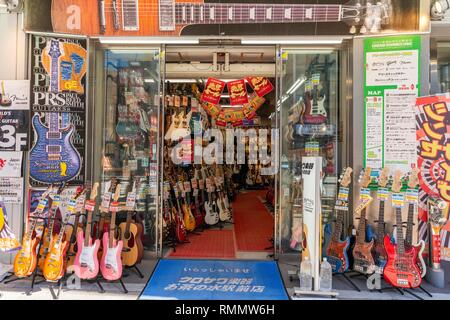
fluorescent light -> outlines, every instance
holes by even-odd
[[[200,40],[196,39],[192,39],[174,38],[176,37],[170,38],[146,37],[123,37],[119,38],[109,37],[100,37],[99,39],[101,44],[198,44]]]
[[[150,79],[147,78],[143,80],[145,81],[143,82],[148,83],[152,83],[156,82],[152,79]]]
[[[252,45],[265,44],[283,44],[290,45],[288,44],[297,45],[334,45],[341,44],[343,40],[344,39],[325,39],[321,40],[317,39],[305,40],[307,39],[297,40],[285,40],[283,39],[279,40],[275,39],[271,40],[263,39],[252,39],[250,40],[242,40],[242,44]]]
[[[298,79],[285,94],[289,95],[295,92],[299,87],[305,83],[306,79],[307,78],[301,77],[303,78]]]

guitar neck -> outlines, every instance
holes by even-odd
[[[414,219],[414,204],[412,203],[410,203],[408,209],[407,227],[406,228],[405,242],[409,244],[410,245],[412,244]]]
[[[84,245],[85,247],[89,246],[89,244],[91,236],[92,217],[93,214],[92,211],[88,211],[88,215],[87,218],[85,234]]]
[[[332,238],[333,242],[338,242],[340,239],[342,232],[344,215],[342,210],[337,210],[337,216],[336,220],[335,227]]]
[[[365,242],[366,232],[366,209],[363,209],[361,212],[360,219],[358,227],[358,232],[357,239],[356,241],[361,244],[362,244]]]
[[[402,223],[402,213],[401,208],[396,208],[396,221],[397,229],[396,227],[397,243],[397,249],[398,253],[402,254],[405,252],[405,248],[403,232]]]
[[[206,3],[202,4],[188,3],[175,3],[175,20],[176,24],[236,24],[242,23],[246,24],[251,23],[287,23],[310,22],[337,22],[342,20],[342,10],[343,6],[339,5],[289,4],[256,4],[244,3],[240,4],[236,3]]]
[[[384,236],[385,230],[384,220],[385,210],[385,202],[384,200],[380,200],[379,211],[378,223],[377,228],[378,229],[377,232],[378,239],[382,240]]]

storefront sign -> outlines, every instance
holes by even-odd
[[[33,142],[30,153],[30,185],[39,186],[46,184],[65,182],[72,184],[84,184],[84,166],[86,118],[86,98],[87,42],[83,39],[70,39],[56,38],[32,35],[32,44],[31,104],[33,133],[32,138]]]
[[[417,160],[414,135],[415,131],[415,115],[414,111],[415,101],[418,96],[420,87],[420,47],[421,37],[416,35],[397,36],[364,39],[365,79],[364,85],[365,123],[364,166],[373,168],[375,171],[387,166],[393,171],[398,170],[408,172]]]
[[[0,80],[0,131],[1,135],[0,144],[0,151],[24,151],[28,150],[29,115],[30,105],[29,92],[30,94],[30,84],[29,80]]]
[[[23,203],[23,178],[0,177],[0,202],[12,204],[10,203],[19,203],[19,204]]]
[[[450,108],[450,94],[438,96],[422,97],[417,99],[416,113],[417,125],[417,129],[416,136],[417,140],[419,179],[420,183],[419,200],[419,233],[424,239],[427,232],[428,211],[427,200],[429,196],[440,198],[450,203],[450,129],[448,125],[450,118],[449,114]],[[446,240],[450,235],[450,224],[448,221],[442,228],[441,233],[446,234],[441,243],[443,248],[442,252],[441,259],[450,261],[450,242]]]
[[[22,177],[22,152],[0,152],[0,177]]]

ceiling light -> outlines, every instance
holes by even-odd
[[[200,40],[196,39],[174,38],[169,38],[147,37],[123,37],[119,38],[109,37],[100,37],[99,39],[101,44],[198,44]]]

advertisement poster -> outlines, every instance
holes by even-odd
[[[0,177],[0,201],[6,204],[19,203],[23,203],[23,178],[10,178]]]
[[[22,152],[0,152],[0,177],[15,177],[17,178],[22,176]]]
[[[364,39],[365,74],[364,87],[365,114],[364,151],[364,165],[371,168],[376,172],[387,165],[393,173],[397,169],[408,173],[417,160],[415,134],[416,127],[415,116],[415,102],[420,90],[420,36],[412,35],[396,36]]]
[[[439,95],[441,96],[422,97],[417,99],[416,113],[417,125],[417,130],[416,134],[417,142],[418,162],[420,186],[419,197],[419,234],[420,238],[426,240],[428,237],[428,232],[427,223],[428,219],[427,210],[427,200],[428,196],[440,198],[450,203],[450,154],[446,149],[450,144],[450,129],[447,124],[450,120],[449,109],[450,111],[450,95]],[[442,217],[447,220],[446,224],[442,226],[441,233],[441,259],[450,261],[450,222],[448,222],[448,217]]]
[[[83,184],[84,176],[84,166],[86,123],[86,82],[87,60],[86,40],[80,39],[68,39],[56,38],[34,35],[32,39],[31,109],[32,134],[30,156],[30,184],[35,187],[55,183],[65,182],[72,185]]]
[[[29,80],[0,80],[0,151],[27,151],[29,147],[28,142],[30,102],[29,96],[30,92],[30,84]]]

